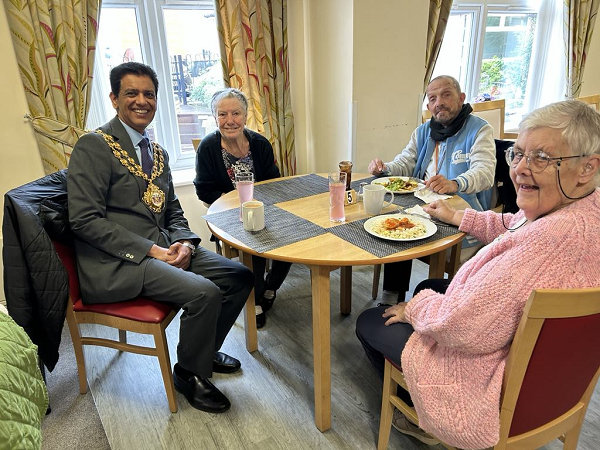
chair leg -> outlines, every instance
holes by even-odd
[[[87,381],[86,370],[80,331],[74,313],[71,301],[69,299],[69,303],[67,306],[67,310],[66,317],[72,339],[76,361],[78,373],[80,393],[84,395],[87,391]]]
[[[386,359],[385,364],[383,389],[379,433],[377,450],[384,450],[388,448],[393,412],[394,408],[390,400],[390,396],[395,395],[395,391],[397,388],[397,384],[392,380],[391,371],[391,365]]]
[[[155,327],[153,332],[156,350],[157,354],[167,397],[170,411],[173,413],[177,412],[178,408],[174,385],[167,340],[163,324],[160,324]]]
[[[126,344],[127,342],[127,337],[126,330],[122,330],[120,329],[118,330],[119,336],[119,342]]]
[[[446,271],[448,274],[448,279],[451,280],[458,270],[460,266],[461,244],[460,242],[452,247],[450,254],[450,258],[446,265]]]
[[[377,298],[380,278],[381,270],[382,265],[380,264],[378,265],[374,265],[373,281],[372,290],[372,297],[374,300]]]

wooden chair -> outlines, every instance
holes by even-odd
[[[575,450],[588,405],[600,374],[600,346],[597,345],[600,327],[600,288],[562,290],[556,289],[534,290],[527,301],[509,353],[504,375],[500,409],[500,439],[494,450],[536,449],[557,438],[563,440],[565,450]],[[418,419],[414,409],[405,403],[396,395],[397,385],[407,389],[401,369],[386,358],[378,450],[387,449],[389,439],[393,408],[397,408],[417,425]],[[448,450],[454,448],[443,443]]]
[[[598,112],[600,112],[600,94],[595,94],[593,95],[585,96],[576,98],[576,100],[583,102],[587,104]]]
[[[504,131],[505,113],[505,99],[497,99],[499,100],[494,100],[476,103],[471,103],[473,110],[473,114],[486,120],[494,129],[494,139],[516,139],[517,135],[516,133],[507,133]],[[424,123],[432,117],[431,113],[426,108],[422,114],[422,122]]]
[[[191,139],[194,151],[197,151],[200,143],[201,142],[201,138],[193,138]]]
[[[132,300],[114,303],[86,305],[82,302],[73,248],[57,241],[53,241],[54,246],[68,274],[69,286],[69,297],[66,316],[75,352],[79,378],[80,393],[84,394],[87,390],[87,383],[85,363],[83,352],[83,345],[95,345],[140,354],[158,357],[170,410],[174,414],[178,409],[165,330],[179,310],[170,304],[158,302],[140,297]],[[98,324],[118,329],[119,340],[82,336],[78,325],[85,323],[90,324]],[[127,331],[144,334],[154,335],[155,347],[145,347],[127,343],[126,336]]]

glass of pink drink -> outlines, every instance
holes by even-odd
[[[334,172],[329,174],[330,209],[330,222],[345,222],[344,202],[346,187],[346,180],[347,174],[343,172]]]
[[[240,220],[242,220],[241,205],[245,202],[253,200],[254,174],[250,172],[246,172],[242,173],[236,173],[235,176],[236,185],[236,189],[238,193],[240,204]]]

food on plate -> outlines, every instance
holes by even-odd
[[[416,225],[407,218],[400,219],[392,217],[384,220],[382,226],[388,230],[391,230],[399,228],[407,229],[412,228]]]
[[[411,239],[426,235],[426,227],[422,222],[412,221],[406,217],[402,218],[396,218],[392,217],[390,218],[383,218],[374,222],[371,231],[378,235],[398,239]]]
[[[403,178],[396,178],[390,177],[387,182],[377,183],[383,185],[387,189],[391,191],[415,191],[418,187],[418,181],[410,178],[405,179]]]

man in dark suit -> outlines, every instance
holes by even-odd
[[[180,322],[180,337],[177,350],[178,362],[174,368],[174,383],[196,409],[211,412],[225,412],[231,403],[209,380],[213,372],[230,373],[237,371],[241,366],[239,360],[218,351],[241,310],[252,288],[254,276],[246,267],[198,246],[200,239],[190,230],[174,190],[166,151],[154,142],[149,142],[145,129],[153,119],[156,111],[158,80],[153,68],[136,62],[127,62],[112,69],[110,74],[111,90],[110,97],[117,116],[94,132],[82,136],[75,146],[69,165],[68,185],[69,219],[74,234],[79,276],[83,298],[86,303],[103,303],[123,301],[141,295],[155,300],[178,304],[183,310]]]

